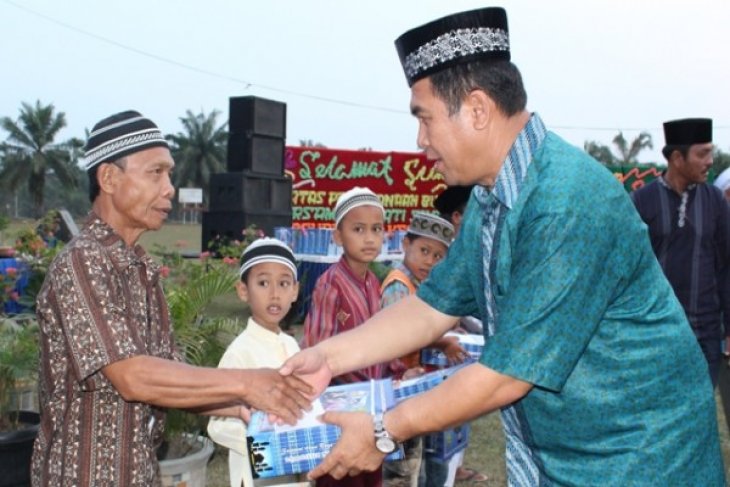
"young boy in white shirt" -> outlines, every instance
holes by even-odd
[[[299,351],[299,347],[295,339],[280,330],[280,324],[297,298],[298,292],[297,267],[293,253],[282,241],[271,238],[262,238],[251,243],[242,254],[239,280],[236,287],[239,298],[249,305],[251,314],[245,329],[228,347],[221,359],[218,368],[279,368],[287,358]],[[246,426],[242,419],[215,417],[209,421],[208,432],[212,440],[229,449],[229,474],[231,487],[290,486],[309,486],[309,482],[303,481],[305,476],[291,476],[254,480],[246,444]]]

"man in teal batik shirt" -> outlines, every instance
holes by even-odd
[[[653,255],[645,228],[622,187],[605,168],[546,129],[539,115],[526,112],[526,96],[519,71],[510,61],[505,10],[487,8],[445,17],[408,32],[395,41],[411,88],[411,111],[419,120],[418,142],[449,185],[475,184],[457,239],[415,295],[388,307],[353,332],[331,339],[290,359],[281,372],[309,374],[308,380],[320,390],[331,375],[387,360],[428,344],[464,314],[482,317],[486,344],[479,364],[468,365],[430,391],[402,403],[385,414],[376,433],[401,440],[457,424],[500,408],[505,430],[509,485],[722,486],[724,478],[714,400],[704,360],[679,303]],[[376,467],[385,455],[382,443],[373,442],[374,421],[365,413],[326,413],[324,420],[342,426],[342,438],[311,476],[327,472],[337,478]]]

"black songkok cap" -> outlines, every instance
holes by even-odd
[[[672,145],[687,146],[695,144],[702,144],[712,142],[712,120],[707,118],[687,118],[665,122],[663,125],[666,145]]]
[[[169,148],[168,144],[161,132],[154,122],[143,116],[139,112],[130,110],[111,115],[97,123],[93,128],[85,147],[85,157],[87,171],[101,163],[114,161],[131,154],[155,147],[162,147]]]
[[[434,201],[434,207],[443,215],[450,215],[468,202],[472,190],[474,186],[470,185],[468,186],[448,186]]]
[[[499,7],[490,7],[450,15],[411,30],[400,36],[395,43],[409,86],[419,80],[437,72],[455,65],[479,60],[510,61],[510,56],[507,17],[504,9]]]

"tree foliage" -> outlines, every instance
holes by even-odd
[[[173,184],[177,187],[194,187],[203,188],[206,195],[211,174],[224,171],[226,164],[227,138],[226,123],[218,125],[217,120],[219,112],[213,111],[207,115],[203,112],[196,114],[187,109],[185,116],[180,118],[184,131],[166,136],[171,143],[171,152],[176,165],[173,175]]]
[[[723,151],[716,147],[713,152],[713,163],[712,170],[715,175],[719,175],[721,173],[730,166],[730,153]]]
[[[26,184],[33,203],[33,217],[40,217],[44,209],[44,194],[47,176],[54,173],[60,183],[68,188],[76,188],[79,184],[73,169],[82,144],[77,138],[56,144],[55,140],[60,131],[67,125],[64,112],[56,113],[53,104],[44,105],[38,100],[34,105],[23,103],[17,121],[5,116],[0,121],[0,126],[8,133],[7,140],[0,145],[3,162],[0,172],[0,181],[5,189],[15,190],[21,185]]]
[[[327,146],[320,142],[316,141],[312,139],[300,139],[298,144],[302,147],[321,148],[327,148]]]
[[[599,143],[595,141],[586,141],[584,144],[584,150],[591,156],[598,161],[607,166],[617,165],[616,159],[608,146]]]
[[[639,163],[638,158],[639,153],[645,149],[653,149],[653,143],[650,133],[642,132],[630,142],[625,137],[621,131],[613,138],[612,142],[616,150],[616,154],[607,146],[594,141],[587,141],[584,145],[584,150],[597,160],[605,165],[612,165],[631,166]]]

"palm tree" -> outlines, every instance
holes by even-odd
[[[625,166],[632,166],[638,164],[638,154],[643,150],[647,148],[654,148],[650,134],[646,132],[642,132],[629,144],[621,132],[619,132],[612,141],[618,151],[618,156],[614,155],[609,147],[594,141],[586,141],[584,144],[584,150],[601,163],[608,166],[618,165]]]
[[[46,176],[50,173],[54,174],[62,185],[76,188],[78,184],[73,168],[78,149],[76,140],[54,144],[54,140],[66,124],[64,112],[55,113],[53,104],[43,105],[37,100],[34,106],[23,102],[18,120],[14,121],[8,117],[0,118],[0,125],[8,134],[7,141],[0,145],[0,151],[3,156],[3,164],[0,170],[0,180],[5,188],[14,190],[25,182],[33,201],[33,216],[37,218],[43,214],[43,207]]]
[[[227,138],[226,123],[220,126],[216,123],[219,112],[215,110],[206,116],[203,112],[196,114],[187,109],[186,116],[179,118],[185,131],[172,135],[167,135],[167,139],[171,142],[171,152],[176,163],[175,170],[173,174],[173,184],[177,187],[196,187],[203,188],[206,195],[211,174],[223,171],[225,167]]]
[[[586,141],[584,144],[584,151],[588,153],[592,157],[606,166],[611,166],[616,164],[616,158],[611,152],[610,148],[606,146],[595,141]]]
[[[617,161],[623,165],[634,165],[638,164],[637,156],[643,149],[647,148],[652,149],[653,147],[652,139],[650,134],[646,132],[641,132],[629,145],[621,132],[619,132],[617,136],[613,138],[613,143],[617,148],[620,156]]]

